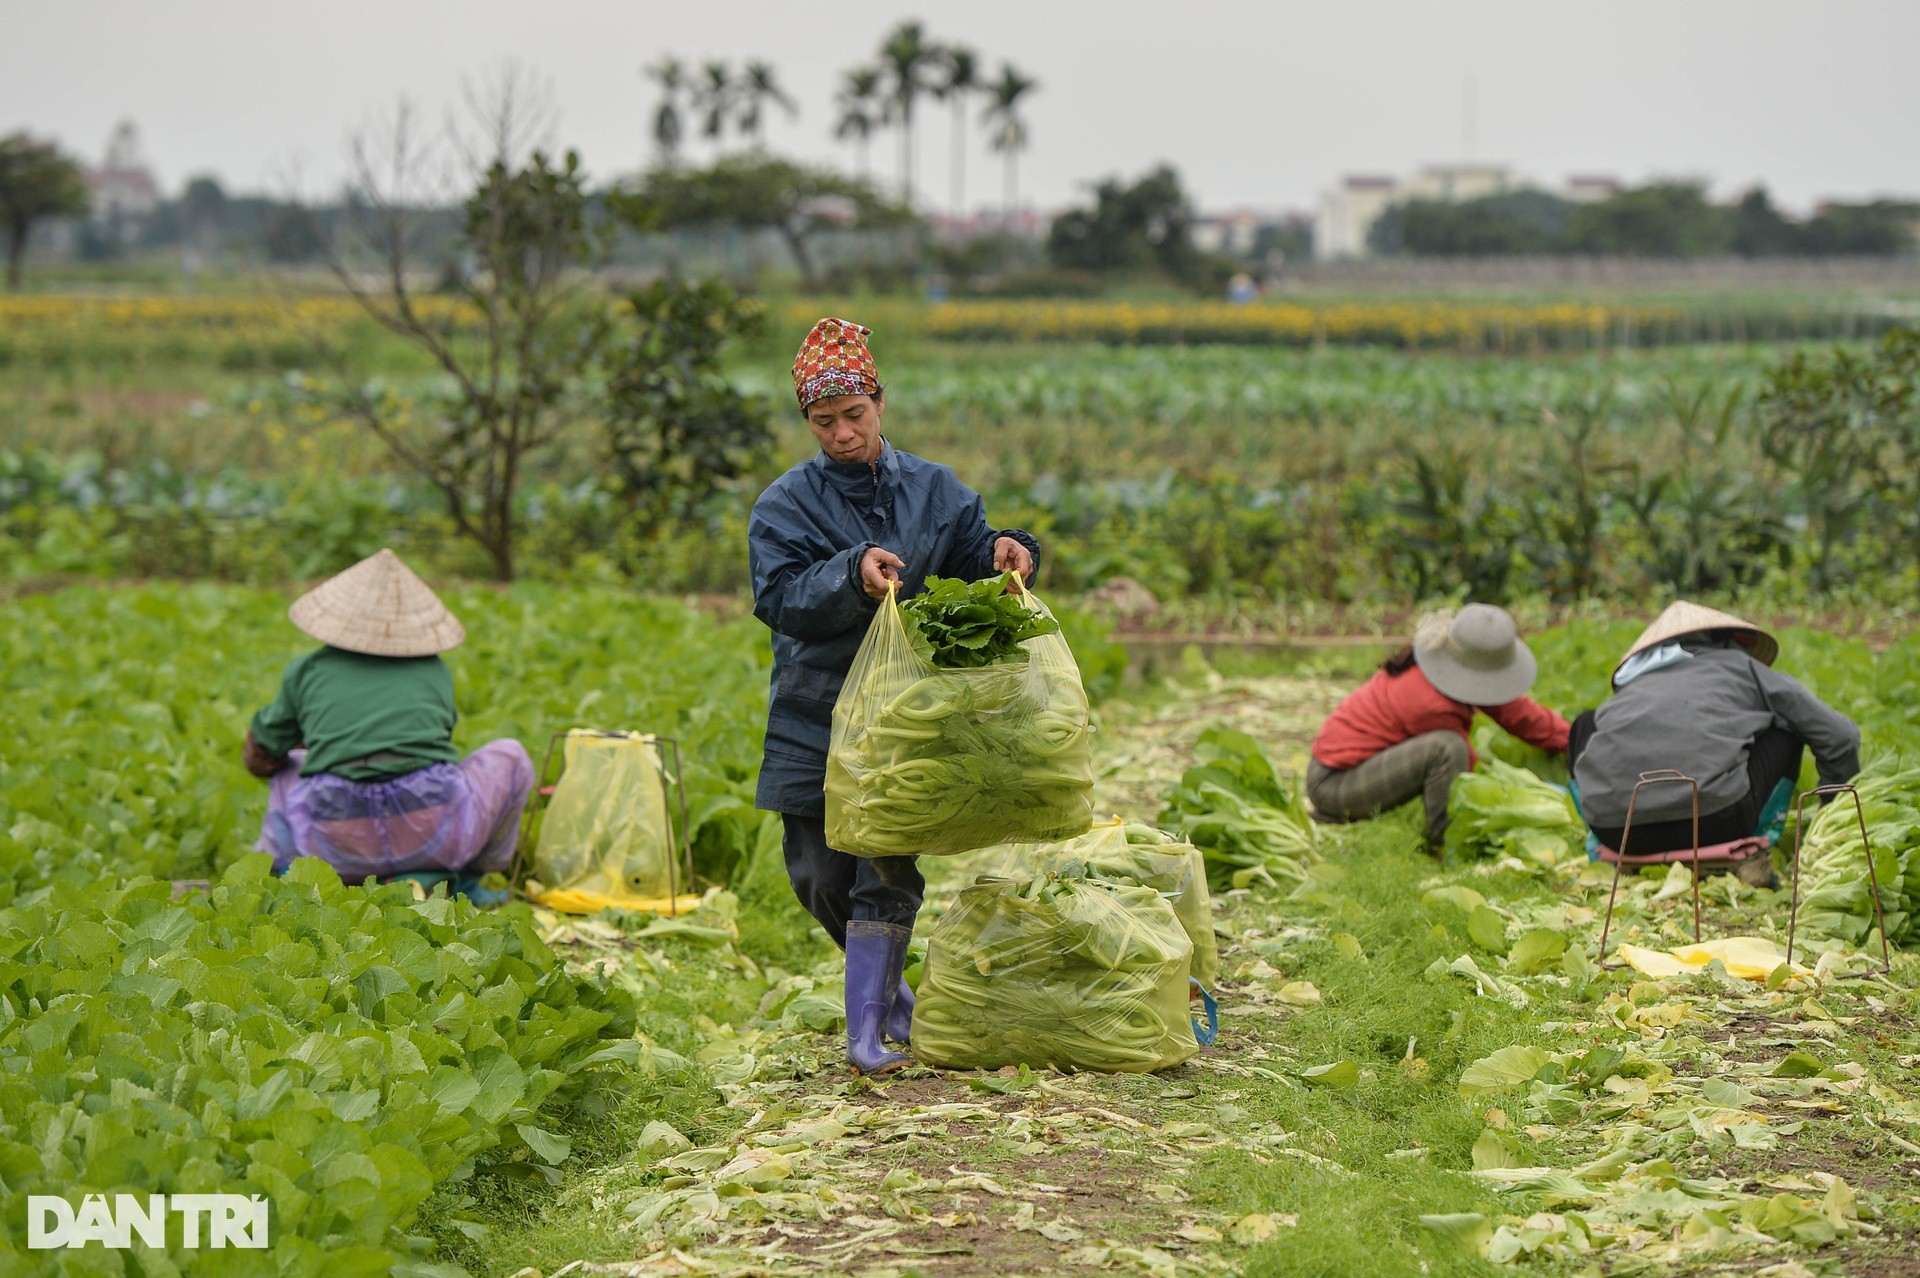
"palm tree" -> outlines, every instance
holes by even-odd
[[[703,79],[694,86],[691,92],[692,107],[700,114],[702,135],[717,142],[722,138],[737,98],[738,88],[728,64],[718,61],[708,61],[703,68]]]
[[[966,112],[969,98],[980,89],[979,71],[975,53],[964,46],[950,45],[941,51],[941,79],[933,90],[936,98],[951,103],[953,120],[951,191],[952,216],[957,220],[964,215]]]
[[[676,154],[684,135],[682,112],[683,99],[689,88],[683,65],[677,57],[667,55],[654,65],[644,69],[643,74],[658,86],[661,96],[653,116],[652,130],[653,140],[664,158],[670,162]]]
[[[881,49],[881,62],[887,76],[886,100],[889,119],[901,128],[901,175],[903,200],[911,206],[914,190],[914,109],[921,95],[931,90],[926,77],[939,52],[926,40],[923,23],[912,21],[903,23],[886,38]]]
[[[988,147],[1005,158],[1005,214],[1008,226],[1012,226],[1016,205],[1018,155],[1030,142],[1028,126],[1019,109],[1022,99],[1039,87],[1038,82],[1020,72],[1011,65],[1003,63],[998,78],[986,86],[988,102],[982,118],[991,125]]]
[[[747,137],[753,150],[760,151],[763,147],[764,110],[768,102],[781,107],[790,118],[797,117],[799,107],[778,83],[775,70],[771,64],[761,61],[746,63],[743,77],[735,86],[738,105],[737,125],[743,135]]]
[[[869,143],[873,132],[883,122],[881,108],[877,100],[880,87],[881,72],[874,68],[857,68],[847,71],[837,99],[839,113],[834,132],[836,140],[855,142],[859,177],[867,178]]]

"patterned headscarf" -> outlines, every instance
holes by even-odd
[[[843,395],[876,394],[881,388],[875,364],[866,342],[872,330],[850,321],[830,317],[819,320],[806,337],[793,364],[794,389],[802,412],[822,398]]]

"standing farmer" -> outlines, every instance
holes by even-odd
[[[1012,569],[1031,580],[1040,553],[1037,541],[1025,532],[989,528],[982,500],[946,467],[897,450],[882,436],[883,390],[866,340],[871,330],[850,322],[826,317],[809,332],[791,368],[798,406],[821,451],[778,478],[755,502],[748,532],[756,616],[774,631],[770,710],[756,804],[783,817],[785,862],[797,898],[845,952],[848,1059],[860,1073],[886,1072],[909,1062],[882,1039],[908,1040],[914,998],[901,976],[925,883],[912,856],[860,859],[826,844],[824,785],[833,707],[877,605],[894,583],[908,597],[931,575],[975,580]]]
[[[253,717],[243,748],[246,768],[272,783],[258,850],[272,852],[277,873],[301,856],[322,857],[349,883],[414,874],[453,879],[456,890],[476,897],[478,875],[508,869],[535,773],[527,752],[518,740],[497,739],[462,760],[451,740],[456,717],[452,676],[439,655],[463,642],[466,631],[428,586],[390,550],[383,550],[301,596],[288,611],[291,622],[324,645],[287,666],[277,698]]]

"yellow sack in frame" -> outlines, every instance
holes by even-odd
[[[564,742],[564,768],[540,824],[530,875],[540,886],[533,899],[554,908],[580,913],[611,907],[655,910],[670,909],[676,883],[673,839],[662,762],[655,740],[647,735],[568,732]]]
[[[858,856],[949,855],[1008,841],[1053,841],[1083,833],[1093,818],[1090,709],[1077,664],[1059,632],[1024,641],[1027,660],[960,669],[936,668],[911,647],[897,601],[891,593],[881,602],[835,705],[825,781],[826,834],[829,846]],[[1044,605],[1022,589],[1022,602],[1045,613]]]

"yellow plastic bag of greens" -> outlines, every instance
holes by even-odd
[[[903,606],[891,595],[881,603],[835,704],[825,783],[827,840],[833,848],[863,856],[955,854],[1010,840],[1047,841],[1087,831],[1092,821],[1092,767],[1088,702],[1074,658],[1049,611],[1022,587],[1007,597],[1004,576],[973,584],[930,577],[926,594]]]
[[[538,902],[573,913],[613,908],[669,910],[678,884],[662,762],[654,737],[573,730],[564,740],[564,769],[540,822],[530,876],[537,884],[529,892]]]
[[[1167,901],[1149,887],[1046,872],[1025,880],[984,878],[964,890],[930,936],[910,1033],[914,1053],[923,1063],[952,1068],[997,1068],[1016,1065],[1108,1072],[1147,1072],[1168,1068],[1189,1058],[1200,1048],[1188,1012],[1190,943]]]
[[[965,868],[978,875],[1019,878],[1046,871],[1061,872],[1078,863],[1097,877],[1135,882],[1155,890],[1169,901],[1192,946],[1191,975],[1210,991],[1218,978],[1218,948],[1204,858],[1197,848],[1153,827],[1114,820],[1075,838],[1051,844],[1008,844],[981,851]]]

